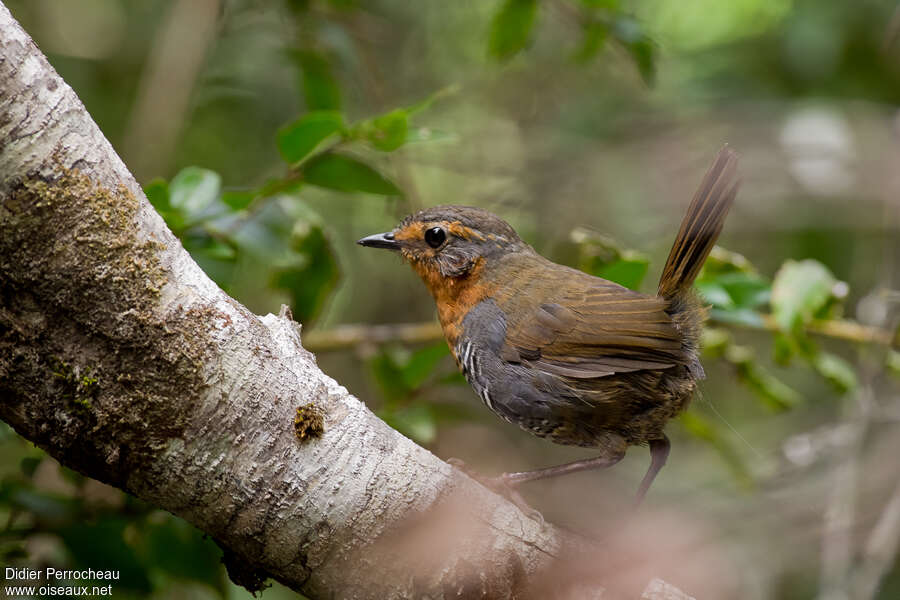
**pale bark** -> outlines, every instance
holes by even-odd
[[[226,295],[199,269],[146,200],[140,188],[78,100],[7,11],[0,5],[0,290],[0,417],[66,466],[116,486],[190,521],[225,547],[233,575],[246,582],[268,575],[313,598],[570,597],[573,592],[599,598],[596,561],[604,561],[601,549],[534,520],[384,424],[347,391],[317,368],[314,356],[301,347],[300,326],[286,316],[257,317]],[[294,421],[301,406],[309,439],[299,440]],[[310,414],[323,415],[321,432]]]

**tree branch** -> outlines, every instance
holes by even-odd
[[[192,260],[146,200],[140,188],[80,103],[4,6],[0,7],[0,174],[0,375],[0,418],[70,468],[116,486],[184,518],[215,538],[225,550],[230,572],[246,583],[270,576],[313,598],[516,597],[551,588],[558,598],[589,586],[597,596],[602,565],[611,563],[603,547],[527,518],[515,507],[389,428],[315,365],[315,358],[300,345],[300,327],[286,314],[257,317],[221,291]]]

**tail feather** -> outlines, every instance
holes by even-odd
[[[672,298],[689,289],[721,232],[725,218],[734,200],[739,183],[737,176],[737,154],[726,145],[719,152],[713,164],[707,172],[687,211],[666,263],[659,283],[658,294],[665,298]]]

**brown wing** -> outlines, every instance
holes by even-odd
[[[520,306],[508,313],[506,345],[503,352],[504,358],[513,362],[523,362],[551,374],[578,379],[594,378],[635,371],[665,369],[686,361],[679,333],[666,311],[667,302],[660,298],[637,293],[616,284],[565,268],[569,276],[561,281],[541,281],[539,286],[553,291],[538,296],[546,300],[529,308],[511,297],[510,301]]]

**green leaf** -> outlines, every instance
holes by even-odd
[[[277,136],[277,145],[283,159],[288,163],[294,165],[298,164],[323,147],[329,141],[337,138],[344,126],[343,116],[339,113],[334,111],[316,111],[307,114],[280,129]]]
[[[143,187],[144,192],[151,204],[157,212],[161,213],[170,212],[172,208],[169,195],[169,186],[165,179],[159,178],[155,178]]]
[[[200,252],[211,258],[218,260],[233,261],[236,257],[236,251],[235,247],[212,237],[204,232],[199,232],[196,234],[186,235],[183,240],[186,249],[191,253]]]
[[[767,304],[771,297],[771,287],[769,283],[754,273],[742,271],[736,271],[727,273],[723,273],[711,279],[711,282],[716,283],[726,290],[735,308],[756,308]]]
[[[340,89],[333,75],[329,61],[321,54],[311,51],[297,51],[292,54],[302,72],[302,89],[306,104],[306,108],[311,111],[318,110],[337,110],[341,107]]]
[[[437,379],[436,383],[440,385],[468,385],[467,381],[461,372],[457,371],[454,371],[441,376]]]
[[[11,506],[30,512],[39,519],[52,522],[64,522],[75,518],[80,509],[80,502],[72,498],[64,497],[60,495],[41,492],[12,483],[4,485],[0,498],[5,496]]]
[[[227,191],[222,194],[221,199],[224,204],[234,211],[238,211],[246,209],[258,195],[253,191]]]
[[[849,363],[839,356],[826,352],[820,352],[813,358],[812,363],[817,372],[821,375],[837,390],[842,393],[846,393],[855,390],[858,385],[858,381],[856,373],[854,369]]]
[[[170,201],[169,183],[162,178],[158,178],[153,180],[143,188],[144,192],[151,204],[164,220],[169,228],[179,237],[185,225],[185,216],[181,209],[177,209],[173,207]]]
[[[775,321],[783,332],[796,332],[811,321],[816,312],[826,305],[831,296],[831,291],[836,281],[834,277],[827,268],[817,261],[810,259],[801,261],[787,260],[777,272],[773,283],[771,302]]]
[[[646,275],[650,260],[646,255],[638,251],[625,248],[614,239],[583,227],[576,227],[569,235],[570,239],[576,246],[578,250],[578,266],[582,271],[613,281],[628,288],[637,289]]]
[[[60,465],[59,470],[60,475],[67,481],[77,487],[81,487],[88,478],[84,475],[67,467]]]
[[[305,258],[303,262],[293,267],[274,271],[272,279],[272,287],[285,290],[290,294],[290,302],[294,316],[298,322],[309,324],[320,313],[327,299],[339,280],[340,271],[334,253],[322,227],[313,223],[297,221],[291,234],[291,251]]]
[[[382,151],[392,151],[403,145],[407,141],[409,115],[405,109],[398,109],[376,118],[371,122],[372,126],[368,133],[368,139],[373,146]]]
[[[407,397],[409,391],[403,378],[401,370],[395,357],[387,350],[382,350],[368,361],[369,370],[380,390],[386,406],[386,410],[390,411],[392,407]],[[386,417],[379,413],[382,418]]]
[[[219,195],[221,188],[221,177],[213,171],[197,167],[185,167],[169,183],[170,202],[173,209],[179,210],[189,217],[194,217],[210,206]]]
[[[789,364],[794,355],[798,353],[799,349],[797,344],[794,338],[781,332],[776,332],[774,336],[774,359],[777,364],[784,366]]]
[[[642,41],[626,44],[626,49],[629,53],[634,61],[643,80],[648,86],[652,86],[655,82],[656,73],[655,68],[655,45],[648,40],[640,40]]]
[[[386,404],[390,406],[403,401],[424,384],[434,372],[437,365],[449,355],[447,345],[442,342],[412,352],[402,347],[390,347],[383,350],[370,361],[370,369],[383,393]]]
[[[593,274],[624,286],[630,289],[638,289],[648,270],[649,263],[649,259],[643,255],[635,252],[624,254],[629,258],[623,258],[598,268]]]
[[[405,386],[410,390],[415,390],[421,387],[432,373],[434,372],[435,368],[445,357],[449,355],[449,351],[446,343],[441,342],[430,346],[419,349],[413,352],[406,363],[402,368],[401,372]]]
[[[192,580],[207,584],[219,592],[221,597],[225,597],[226,587],[222,574],[220,559],[221,552],[214,541],[186,522],[176,517],[158,511],[152,513],[141,524],[140,531],[141,535],[137,538],[138,552],[141,562],[154,570],[160,570],[170,577]]]
[[[435,418],[429,406],[425,404],[417,403],[383,416],[384,420],[391,426],[418,443],[425,444],[433,442],[437,434],[437,427]]]
[[[704,270],[701,278],[697,280],[695,287],[703,297],[721,312],[726,311],[747,311],[755,314],[754,309],[769,302],[771,294],[769,284],[756,274],[750,271],[736,270]],[[761,318],[756,315],[755,320],[761,322]],[[736,322],[734,318],[730,318],[730,322]]]
[[[20,469],[25,476],[29,478],[33,477],[34,474],[44,457],[42,456],[35,456],[31,457],[24,457],[20,462]]]
[[[3,442],[9,439],[15,438],[15,432],[4,422],[0,422],[0,442]]]
[[[766,406],[775,411],[784,411],[798,404],[802,399],[800,394],[758,365],[751,349],[744,346],[732,345],[726,351],[726,359],[734,365],[737,371],[740,381],[749,387]]]
[[[745,326],[753,328],[760,328],[764,327],[765,323],[761,315],[756,311],[749,309],[725,310],[714,308],[710,311],[711,318],[716,321],[722,323],[728,323]]]
[[[56,532],[64,541],[77,568],[112,569],[119,571],[119,578],[114,584],[115,589],[132,590],[148,593],[152,590],[152,584],[148,577],[146,568],[139,560],[133,547],[125,541],[125,530],[133,524],[131,519],[115,516],[104,516],[93,522],[73,522],[61,528]]]
[[[213,238],[205,232],[192,229],[182,237],[182,244],[205,273],[223,289],[227,289],[233,278],[235,269],[235,261],[237,254],[235,247]]]
[[[385,114],[358,122],[346,131],[350,139],[359,139],[367,141],[376,148],[383,151],[392,151],[409,142],[418,141],[430,141],[450,138],[451,136],[425,128],[410,129],[410,120],[413,115],[429,108],[438,98],[457,92],[457,86],[449,86],[438,91],[421,101],[409,106],[393,110]]]
[[[295,221],[276,200],[266,203],[256,215],[244,222],[243,226],[230,237],[246,260],[257,263],[250,268],[257,270],[270,268],[279,269],[288,269],[302,266],[309,258],[292,251],[292,234]]]
[[[393,183],[371,167],[350,156],[333,153],[328,153],[315,157],[306,163],[303,169],[303,180],[309,184],[345,192],[362,192],[390,196],[401,195],[401,191]]]
[[[609,32],[607,25],[603,22],[595,21],[586,24],[583,29],[581,44],[574,55],[575,61],[583,63],[593,59],[605,45]]]
[[[896,376],[900,376],[900,352],[889,348],[885,360],[886,367],[892,374]]]
[[[490,30],[489,45],[489,53],[494,57],[501,60],[507,60],[523,49],[529,42],[534,25],[537,11],[537,0],[506,0],[493,19]]]
[[[631,289],[637,289],[645,276],[649,265],[649,258],[642,253],[623,247],[610,237],[599,234],[591,230],[578,227],[570,233],[570,240],[575,243],[579,252],[578,264],[579,268],[589,273],[618,283]]]
[[[616,38],[631,56],[642,78],[647,85],[653,85],[655,78],[655,56],[656,48],[654,43],[645,33],[639,22],[633,18],[624,16],[617,19],[613,24],[611,31]]]
[[[718,308],[726,310],[733,308],[735,304],[727,290],[721,284],[711,281],[697,281],[695,285],[696,288],[705,301]]]

